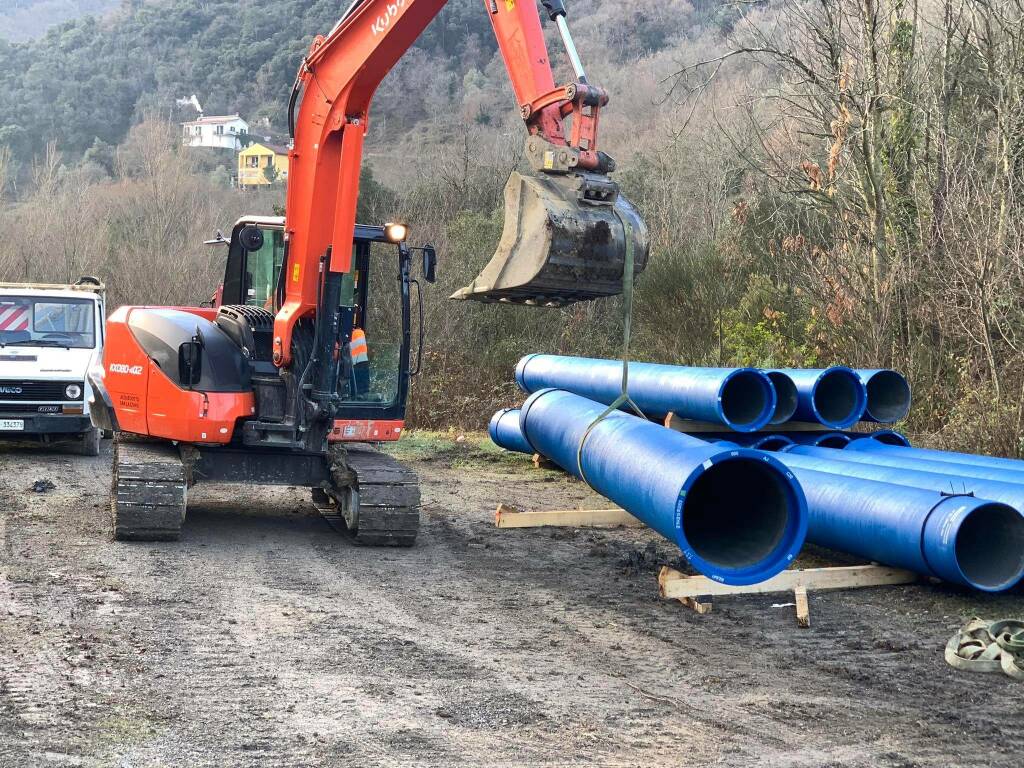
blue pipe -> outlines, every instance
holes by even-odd
[[[746,434],[738,433],[699,433],[690,436],[718,444],[725,444],[729,446],[752,448],[758,450],[773,452],[780,450],[795,443],[784,435],[769,433]]]
[[[909,413],[911,405],[911,389],[908,381],[901,373],[888,369],[858,369],[857,373],[866,387],[867,403],[862,420],[883,423],[894,423],[905,419]]]
[[[488,430],[491,440],[500,447],[509,451],[532,454],[533,450],[520,429],[519,423],[520,409],[507,408],[496,412],[490,421]]]
[[[861,433],[849,432],[845,434],[853,441],[864,439],[871,439],[887,445],[896,446],[911,447],[911,443],[908,437],[902,433],[894,430],[884,429],[886,430],[879,430],[869,433]]]
[[[772,418],[769,423],[773,425],[783,424],[793,419],[799,404],[799,398],[796,385],[790,377],[781,371],[765,371],[776,391],[776,407]]]
[[[840,432],[786,432],[784,433],[776,433],[787,438],[793,443],[799,445],[810,445],[818,447],[824,447],[842,449],[846,447],[851,441],[852,437]]]
[[[775,411],[776,394],[770,378],[756,369],[693,368],[647,363],[629,363],[629,393],[635,403],[648,417],[660,419],[671,412],[683,418],[721,424],[735,431],[746,432],[758,431],[768,424]],[[607,405],[615,401],[621,393],[622,361],[533,354],[523,358],[516,367],[516,382],[527,393],[546,388],[559,388]]]
[[[855,478],[937,492],[944,494],[970,494],[980,499],[1007,505],[1017,513],[1014,517],[1001,510],[978,513],[979,518],[988,518],[987,527],[967,528],[963,533],[951,532],[959,564],[959,572],[965,575],[968,585],[987,591],[1001,591],[1020,581],[1024,574],[1024,485],[973,478],[954,478],[947,474],[841,461],[846,452],[803,446],[784,450],[778,458],[796,473],[800,470],[811,470],[841,477],[833,479],[833,483],[845,482],[844,478]],[[918,535],[911,528],[910,537]],[[809,504],[813,495],[808,491]]]
[[[855,444],[851,448],[860,451],[882,452],[887,455],[925,460],[933,462],[994,468],[1018,472],[1024,476],[1024,461],[1007,458],[928,449],[892,445],[876,444],[859,445]]]
[[[789,467],[804,489],[810,514],[808,541],[830,548],[988,592],[997,592],[1012,588],[1024,575],[1024,519],[1017,510],[1006,504],[968,496],[954,496],[914,487],[809,469],[797,462],[798,456],[793,456]]]
[[[861,418],[867,405],[867,390],[855,370],[844,367],[834,367],[827,369],[785,369],[777,371],[790,377],[796,386],[798,394],[798,406],[794,415],[795,420],[821,424],[835,430],[845,430],[857,423]]]
[[[1024,472],[984,466],[938,462],[913,458],[889,451],[863,450],[852,450],[860,443],[867,443],[875,441],[854,441],[847,448],[840,450],[826,449],[828,458],[844,462],[943,474],[957,481],[967,478],[978,480],[992,480],[1007,483],[1024,484]],[[806,455],[814,455],[806,453],[810,446],[794,446],[781,450]],[[904,451],[909,449],[894,448],[894,451]]]
[[[592,422],[605,410],[602,405],[565,391],[546,389],[530,395],[520,412],[521,427],[531,447],[569,472],[585,479],[597,491],[679,546],[689,563],[703,574],[724,584],[745,585],[763,581],[786,569],[802,547],[807,525],[806,503],[800,488],[778,459],[769,454],[741,448],[724,449],[622,412],[614,412],[591,429]]]

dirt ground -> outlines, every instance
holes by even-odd
[[[942,648],[956,627],[974,615],[996,618],[1024,614],[1024,597],[988,597],[927,585],[811,594],[812,629],[797,629],[791,607],[772,608],[784,595],[723,599],[704,617],[656,596],[655,572],[660,560],[673,558],[670,546],[648,531],[496,530],[492,516],[499,501],[531,510],[606,505],[567,477],[476,449],[437,441],[404,450],[422,479],[425,501],[422,537],[412,551],[383,551],[353,547],[321,521],[301,491],[211,486],[194,490],[181,543],[129,545],[112,542],[108,514],[109,442],[98,459],[69,456],[53,450],[0,447],[0,765],[167,766],[886,766],[1019,766],[1024,744],[1024,688],[1007,677],[959,674],[943,662]],[[45,493],[31,490],[42,479],[57,486]]]

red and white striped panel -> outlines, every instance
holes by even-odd
[[[0,304],[0,331],[26,331],[30,329],[31,306],[27,304]]]

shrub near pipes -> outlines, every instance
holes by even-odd
[[[619,411],[590,428],[606,407],[574,394],[549,388],[533,394],[522,407],[520,417],[521,430],[534,450],[573,474],[583,477],[594,489],[679,546],[689,563],[704,575],[726,584],[743,585],[761,582],[786,569],[802,547],[807,525],[807,509],[802,491],[788,470],[772,455],[747,449],[718,447]]]

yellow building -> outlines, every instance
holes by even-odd
[[[243,188],[253,186],[265,186],[274,183],[283,183],[287,180],[289,163],[288,158],[288,148],[268,144],[254,143],[238,153],[238,185]]]

